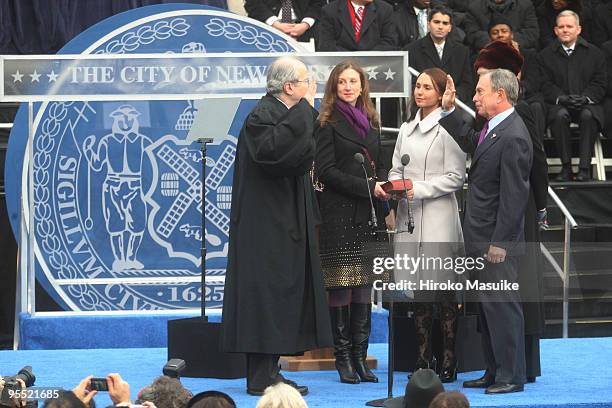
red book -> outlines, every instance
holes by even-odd
[[[404,180],[405,182],[405,186],[408,191],[413,188],[412,180],[408,179],[400,180],[394,180],[385,182],[382,186],[383,190],[387,193],[392,194],[397,193],[395,194],[404,193]]]

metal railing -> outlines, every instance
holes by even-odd
[[[569,306],[569,294],[570,272],[570,261],[571,229],[579,227],[572,215],[552,188],[548,186],[548,194],[553,200],[564,216],[564,231],[563,254],[563,267],[561,269],[556,261],[541,242],[541,247],[545,256],[553,266],[562,279],[563,285],[563,293],[562,297],[563,307],[562,334],[563,338],[568,338]]]

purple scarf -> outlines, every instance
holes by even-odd
[[[363,105],[358,108],[353,106],[352,105],[341,100],[337,99],[335,105],[337,110],[342,114],[345,119],[353,128],[359,136],[363,139],[365,139],[371,127]]]

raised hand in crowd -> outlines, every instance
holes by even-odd
[[[116,407],[118,405],[127,406],[131,404],[130,391],[130,387],[128,383],[124,380],[121,377],[118,373],[112,373],[107,376],[108,388],[109,396]]]
[[[76,397],[80,400],[86,405],[88,406],[91,402],[93,398],[98,392],[90,389],[90,382],[93,376],[91,375],[80,381],[80,383],[72,390]]]

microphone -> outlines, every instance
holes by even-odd
[[[412,234],[414,230],[414,222],[411,210],[410,201],[408,198],[408,192],[405,180],[405,167],[409,164],[410,160],[410,156],[408,154],[404,154],[401,158],[402,170],[402,178],[404,190],[406,196],[408,216],[407,224],[406,222],[408,233]]]
[[[353,155],[354,160],[360,164],[364,172],[367,189],[371,206],[371,218],[372,226],[375,230],[378,226],[377,223],[377,219],[373,203],[371,192],[369,186],[367,172],[364,163],[365,159],[363,154],[359,153],[355,153],[354,157]]]

